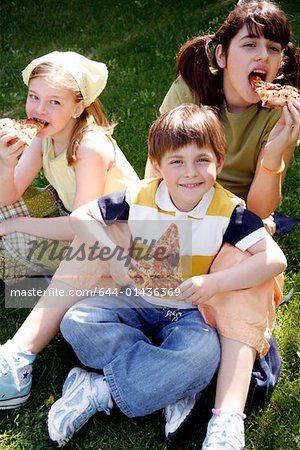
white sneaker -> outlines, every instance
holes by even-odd
[[[206,437],[202,445],[202,450],[242,450],[245,448],[244,429],[244,421],[240,413],[224,411],[213,415],[208,424]]]
[[[166,419],[165,430],[165,434],[167,439],[171,441],[175,440],[179,437],[183,430],[186,425],[190,415],[195,405],[196,401],[195,394],[181,399],[173,403],[166,406],[163,411]]]
[[[110,410],[113,406],[113,404],[109,389],[103,376],[97,373],[89,372],[79,368],[73,368],[70,372],[63,386],[63,396],[53,404],[49,412],[48,419],[48,431],[51,440],[58,443],[59,448],[67,443],[72,437],[74,433],[78,430],[98,411],[104,411],[109,416]]]

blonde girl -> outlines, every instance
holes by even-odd
[[[75,235],[69,224],[68,213],[88,202],[101,196],[124,188],[129,180],[138,180],[136,173],[112,137],[112,129],[97,99],[105,87],[108,74],[105,64],[91,60],[75,52],[59,52],[55,51],[32,61],[22,72],[24,82],[28,87],[28,94],[26,102],[26,113],[28,117],[43,121],[45,125],[28,148],[20,138],[12,145],[8,145],[10,140],[19,136],[4,129],[0,134],[0,202],[4,216],[13,216],[0,222],[0,233],[5,253],[2,259],[4,264],[2,277],[5,281],[5,262],[14,260],[12,255],[16,255],[16,266],[20,270],[19,275],[26,276],[34,271],[44,270],[37,263],[27,266],[31,243],[34,236],[50,239],[71,241]],[[70,302],[68,285],[64,282],[73,271],[80,274],[91,272],[85,261],[75,267],[67,264],[63,261],[58,273],[54,277],[50,287],[61,283],[67,298],[54,298],[48,296],[49,289],[32,311],[13,339],[0,347],[0,409],[7,409],[22,405],[29,397],[31,385],[31,365],[36,355],[57,332],[60,321]],[[27,206],[30,202],[25,194],[25,201],[21,197],[42,168],[47,179],[56,192],[56,202],[64,215],[59,217],[41,218],[29,217]],[[51,199],[41,196],[41,210],[47,204],[46,199],[51,205]],[[63,281],[59,282],[59,273],[63,274]],[[93,266],[98,275],[101,275],[97,267]],[[26,217],[15,217],[23,213]],[[76,248],[76,241],[71,245]],[[21,259],[22,265],[17,264]]]

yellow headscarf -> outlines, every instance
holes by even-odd
[[[23,81],[28,86],[31,73],[39,64],[44,63],[51,62],[61,67],[72,75],[79,87],[85,103],[85,106],[89,106],[100,94],[105,88],[108,76],[108,71],[107,67],[104,63],[91,60],[75,52],[70,51],[64,52],[55,51],[35,59],[30,63],[26,67],[22,72]]]

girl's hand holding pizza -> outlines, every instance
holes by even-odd
[[[212,297],[217,293],[217,286],[215,281],[211,275],[201,275],[192,277],[182,283],[179,287],[180,291],[180,295],[173,298],[177,300],[185,301],[187,303],[195,305],[199,305],[210,299]]]
[[[273,152],[277,152],[282,154],[285,149],[290,146],[294,144],[300,137],[300,102],[292,102],[288,106],[284,106],[282,114],[280,118],[270,134],[267,142],[265,148]]]
[[[4,129],[0,131],[0,164],[7,167],[15,167],[18,163],[18,159],[24,150],[26,145],[24,141],[17,136],[15,132],[4,130]]]

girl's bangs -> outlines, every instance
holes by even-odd
[[[245,20],[245,24],[247,28],[249,35],[254,37],[258,37],[262,36],[266,39],[275,42],[280,43],[284,48],[290,40],[290,30],[289,26],[287,22],[285,24],[282,20],[282,17],[277,17],[276,14],[268,15],[264,17],[260,12],[259,16],[254,13],[250,13]]]

